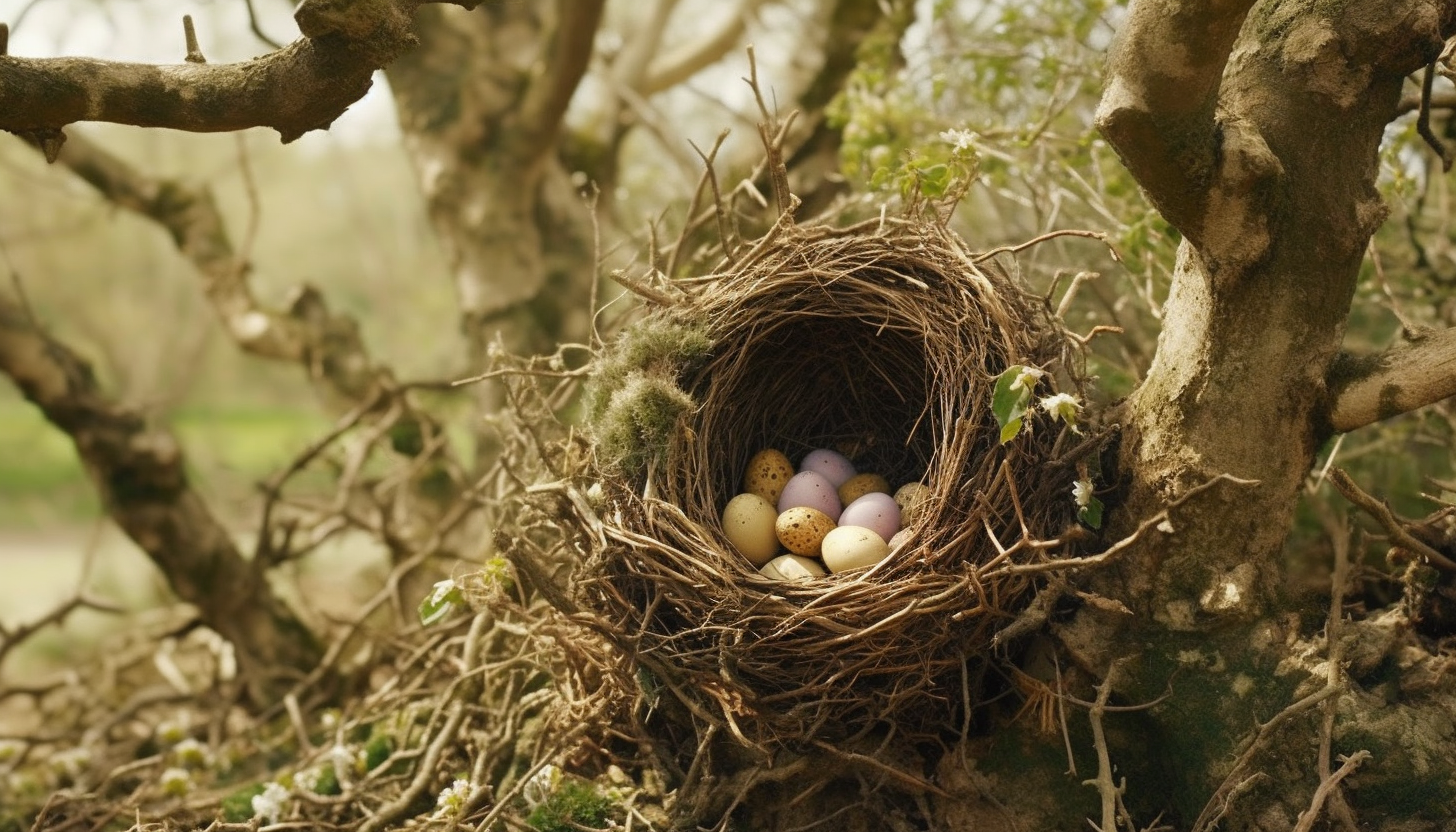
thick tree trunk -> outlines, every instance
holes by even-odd
[[[1310,808],[1321,779],[1319,709],[1309,702],[1268,723],[1299,698],[1315,692],[1339,704],[1331,735],[1334,753],[1372,752],[1344,792],[1363,829],[1439,829],[1448,821],[1456,773],[1439,761],[1456,715],[1446,685],[1431,682],[1435,659],[1418,646],[1398,616],[1353,624],[1345,651],[1364,650],[1346,679],[1326,675],[1319,609],[1303,608],[1289,587],[1281,549],[1314,454],[1332,432],[1329,374],[1339,349],[1365,246],[1386,213],[1376,190],[1379,142],[1396,113],[1404,78],[1434,58],[1454,23],[1452,3],[1134,2],[1113,57],[1098,124],[1162,213],[1184,234],[1156,359],[1145,381],[1121,410],[1120,493],[1108,534],[1115,540],[1170,505],[1169,516],[1109,568],[1087,578],[1084,587],[1123,606],[1088,604],[1054,630],[1069,658],[1094,680],[1110,675],[1119,704],[1159,703],[1143,712],[1106,716],[1108,759],[1127,780],[1124,799],[1142,825],[1158,814],[1174,829],[1291,829],[1303,811],[1346,817],[1338,792],[1324,807]],[[1015,728],[992,743],[972,744],[981,755],[974,779],[958,774],[963,789],[987,791],[1021,819],[1019,828],[1071,828],[1078,817],[1097,817],[1098,793],[1068,775],[1060,746]],[[1378,666],[1400,695],[1394,702],[1372,695]],[[1073,732],[1084,765],[1097,766],[1085,753],[1090,737]],[[1429,797],[1411,802],[1394,796],[1402,787]],[[1028,795],[1028,782],[1050,793]]]

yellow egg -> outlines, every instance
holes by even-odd
[[[778,516],[776,524],[777,537],[791,553],[804,556],[817,556],[820,550],[820,544],[827,534],[835,528],[835,521],[826,514],[816,509],[801,506],[789,508]]]
[[[749,463],[744,476],[743,487],[746,492],[756,494],[776,505],[787,482],[795,473],[794,467],[786,455],[775,449],[763,449],[753,456]]]
[[[726,536],[735,549],[757,567],[763,566],[780,550],[775,526],[777,515],[775,507],[764,498],[755,494],[747,493],[735,496],[724,509],[722,515],[722,526]]]
[[[901,512],[901,527],[907,527],[918,520],[932,491],[920,482],[910,482],[900,487],[894,494],[894,500],[899,505]]]
[[[779,556],[770,561],[759,570],[762,575],[776,580],[791,581],[807,580],[828,575],[823,566],[817,560],[797,555],[788,554]]]
[[[876,492],[888,494],[892,493],[887,479],[879,474],[869,473],[861,473],[852,477],[841,485],[838,490],[838,495],[843,505],[847,506],[863,495]]]
[[[822,541],[823,562],[831,573],[870,567],[882,561],[889,554],[890,546],[877,533],[869,529],[853,526],[839,526],[828,533]]]

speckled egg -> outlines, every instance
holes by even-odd
[[[871,491],[844,508],[838,520],[840,526],[856,526],[873,530],[881,539],[888,540],[901,528],[901,511],[894,499],[887,493]]]
[[[894,494],[894,501],[900,506],[902,526],[907,526],[917,522],[927,500],[931,493],[928,487],[918,482],[910,482],[900,487]]]
[[[776,505],[786,484],[795,474],[794,467],[786,455],[776,449],[764,449],[755,454],[749,462],[744,476],[743,487],[745,492],[756,494]]]
[[[771,503],[757,494],[746,493],[735,496],[725,507],[722,514],[722,526],[725,534],[735,549],[757,567],[761,567],[773,558],[780,550],[776,529],[777,512]]]
[[[780,513],[796,507],[806,507],[815,509],[829,516],[832,521],[838,520],[842,507],[833,484],[822,475],[811,471],[803,471],[793,476],[785,486],[777,504]]]
[[[770,561],[759,570],[762,575],[776,580],[789,581],[799,581],[826,576],[827,572],[821,563],[813,559],[797,555],[788,554],[779,556]]]
[[[881,475],[873,473],[860,473],[855,475],[838,487],[837,492],[842,504],[847,506],[866,494],[878,492],[888,495],[892,493],[887,479]]]
[[[857,473],[853,465],[847,457],[835,451],[827,449],[817,449],[808,453],[801,462],[799,468],[800,472],[811,471],[821,474],[830,481],[836,489]]]
[[[839,526],[826,535],[822,542],[823,562],[830,572],[836,573],[873,566],[881,561],[889,554],[890,548],[884,539],[872,530],[856,526]]]
[[[815,556],[819,554],[821,542],[835,527],[834,520],[824,513],[813,508],[800,506],[790,508],[779,515],[776,524],[777,539],[792,553],[804,556]]]

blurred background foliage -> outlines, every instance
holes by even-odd
[[[913,187],[968,186],[954,221],[973,249],[986,249],[1069,227],[1105,232],[1120,261],[1094,241],[1063,237],[1029,251],[1020,261],[1031,287],[1056,299],[1078,272],[1094,272],[1066,314],[1074,332],[1110,324],[1124,333],[1093,338],[1088,360],[1102,405],[1130,393],[1152,360],[1177,241],[1091,126],[1101,84],[1101,63],[1125,4],[1102,0],[919,0],[889,29],[865,41],[844,90],[827,106],[828,123],[842,130],[838,173],[859,192],[860,208]],[[191,270],[161,229],[111,206],[60,166],[47,166],[34,150],[9,136],[0,145],[0,243],[6,272],[47,327],[90,358],[108,390],[151,411],[182,436],[199,489],[241,534],[256,520],[256,484],[332,424],[296,367],[245,356],[220,331]],[[244,240],[256,217],[253,282],[259,295],[276,305],[302,280],[318,286],[335,309],[357,316],[370,351],[404,380],[448,380],[467,376],[455,297],[380,77],[375,90],[333,129],[282,147],[267,130],[213,137],[91,125],[78,127],[153,177],[174,177],[214,189],[235,240]],[[753,3],[739,45],[720,62],[642,103],[612,165],[616,174],[600,201],[606,267],[636,263],[650,223],[670,239],[700,170],[688,140],[706,148],[725,126],[733,131],[718,164],[720,180],[731,185],[747,175],[757,157],[756,108],[742,77],[747,74],[742,45],[756,44],[760,77],[773,89],[798,90],[816,70],[820,56],[800,46],[822,33],[831,4],[812,0]],[[1407,332],[1456,324],[1456,265],[1449,180],[1413,130],[1413,112],[1391,128],[1384,154],[1384,191],[1393,213],[1371,248],[1346,340],[1351,349],[1380,350]],[[247,58],[270,48],[251,33],[242,2],[2,0],[0,19],[26,18],[10,39],[13,54],[81,53],[137,60],[176,61],[182,53],[175,20],[184,10],[197,17],[205,51],[213,61]],[[77,531],[96,524],[99,508],[67,440],[12,389],[0,386],[0,563],[74,547]],[[1449,401],[1333,441],[1325,452],[1407,517],[1426,514],[1452,481],[1454,406]],[[596,39],[597,60],[572,105],[563,146],[572,158],[597,159],[612,146],[612,85],[605,68],[640,22],[644,7],[612,2]],[[698,25],[732,12],[727,4],[685,0],[664,42],[684,40]],[[282,41],[291,36],[290,3],[257,0],[261,29]],[[1292,550],[1318,563],[1321,532],[1313,508],[1292,540]],[[477,416],[440,398],[441,411],[462,425]],[[1385,547],[1371,541],[1367,561],[1378,568]],[[1340,500],[1312,486],[1312,501]],[[1436,114],[1437,131],[1452,132],[1444,113]],[[1261,418],[1261,402],[1249,402],[1249,419]]]

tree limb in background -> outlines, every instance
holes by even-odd
[[[254,703],[267,704],[287,687],[287,676],[305,674],[321,657],[321,647],[289,607],[271,592],[260,565],[244,559],[230,536],[189,483],[181,447],[173,435],[150,424],[140,411],[109,400],[102,392],[88,363],[43,331],[20,304],[0,296],[0,369],[15,382],[25,396],[71,439],[111,518],[160,566],[177,597],[197,607],[199,620],[231,642]]]
[[[1361,356],[1342,354],[1331,368],[1329,384],[1332,401],[1331,426],[1337,432],[1345,432],[1411,411],[1456,395],[1456,328],[1427,333],[1377,355]]]
[[[98,121],[199,132],[225,132],[260,126],[275,128],[286,144],[310,130],[325,128],[370,89],[372,74],[414,43],[410,25],[413,13],[422,4],[445,0],[378,0],[356,3],[339,0],[303,0],[294,15],[305,37],[279,50],[250,61],[225,64],[188,63],[155,65],[82,58],[24,58],[0,55],[0,128],[48,144],[47,157],[53,160],[66,126],[81,121]],[[454,0],[453,4],[473,8],[478,0]]]
[[[644,67],[639,77],[632,81],[631,87],[641,95],[648,96],[664,91],[687,80],[700,71],[717,62],[738,46],[745,32],[748,21],[767,0],[740,0],[737,8],[731,13],[723,26],[696,39],[681,45]]]

